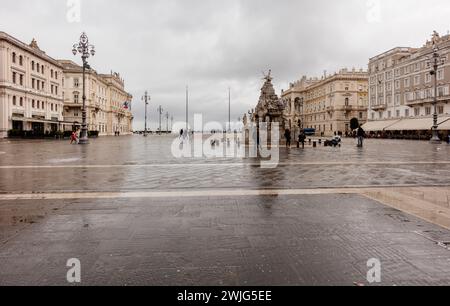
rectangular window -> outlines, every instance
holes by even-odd
[[[405,112],[405,117],[409,117],[409,109],[406,109]]]
[[[426,116],[431,115],[431,107],[426,107],[425,110],[425,115],[428,115]]]
[[[410,78],[405,78],[404,81],[404,87],[409,87],[410,85]]]
[[[396,110],[396,116],[397,118],[400,117],[400,110]]]
[[[400,96],[401,98],[400,94],[396,94],[395,99],[395,105],[400,105]]]
[[[444,70],[442,69],[440,70],[438,70],[437,75],[437,80],[443,80],[444,78]]]
[[[414,78],[414,85],[420,85],[420,75],[416,75]]]
[[[80,79],[76,78],[74,80],[74,87],[77,88],[79,87],[79,80]]]
[[[444,106],[438,106],[438,112],[439,114],[443,114],[444,112]]]
[[[414,110],[414,114],[417,118],[420,114],[420,108],[415,108]]]
[[[13,84],[16,84],[16,72],[13,72],[12,75],[12,80]]]

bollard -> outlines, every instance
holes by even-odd
[[[319,144],[321,145],[322,144],[322,140],[320,138],[319,140]]]
[[[316,148],[317,147],[317,143],[315,140],[313,143],[313,148]]]

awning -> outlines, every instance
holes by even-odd
[[[450,118],[447,119],[447,120],[443,122],[439,125],[438,130],[450,130]]]
[[[381,120],[377,121],[370,121],[363,125],[362,127],[365,131],[370,132],[382,131],[394,124],[398,122],[400,120]]]
[[[407,119],[403,119],[398,122],[395,124],[385,129],[388,131],[427,131],[431,130],[434,124],[433,118],[427,117],[428,118]],[[438,122],[442,122],[441,123],[445,121],[450,118],[439,118]]]

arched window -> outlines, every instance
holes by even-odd
[[[16,54],[14,51],[12,54],[12,62],[15,63],[16,63]]]
[[[31,63],[31,67],[34,72],[35,67],[35,63],[33,60]]]
[[[42,74],[44,74],[44,65],[41,66],[42,70]]]
[[[23,107],[23,99],[21,96],[20,101],[20,106]]]
[[[345,106],[349,106],[349,98],[345,98]]]
[[[13,96],[12,100],[13,102],[14,107],[16,104],[16,96]]]
[[[19,63],[22,67],[23,63],[23,56],[19,56]]]
[[[51,78],[53,78],[54,74],[54,72],[52,68],[51,70]]]
[[[37,62],[36,66],[37,64],[37,72],[40,72],[40,66]]]

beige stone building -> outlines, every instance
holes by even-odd
[[[62,80],[63,76],[61,64],[41,50],[35,40],[28,44],[22,42],[4,32],[0,32],[0,138],[7,137],[9,131],[26,131],[35,135],[42,135],[60,130],[63,123],[63,117]]]
[[[434,112],[432,103],[434,98],[434,83],[431,68],[428,63],[433,51],[433,42],[435,42],[439,50],[439,54],[445,59],[444,65],[440,65],[437,73],[438,101],[437,111],[439,115],[439,130],[444,133],[450,129],[450,60],[449,56],[450,50],[450,35],[441,37],[435,32],[432,41],[428,41],[420,48],[398,47],[374,57],[370,59],[369,66],[370,88],[369,86],[370,106],[368,112],[369,122],[363,127],[368,131],[376,133],[405,134],[429,134],[433,125],[432,117]]]
[[[288,127],[297,134],[301,127],[311,129],[315,129],[317,136],[331,136],[337,134],[351,133],[350,123],[351,119],[357,118],[361,124],[365,123],[367,119],[368,97],[368,75],[366,71],[353,69],[353,70],[343,69],[332,75],[325,75],[321,78],[310,78],[304,77],[300,80],[290,84],[289,90],[283,90],[281,96],[284,103],[286,105],[284,113]]]
[[[131,134],[133,117],[130,108],[132,96],[126,92],[124,82],[117,73],[105,74],[99,74],[94,70],[86,70],[86,99],[88,131],[98,131],[100,135],[114,135],[115,132],[119,132],[123,135]],[[71,123],[69,128],[80,127],[82,120],[82,99],[83,93],[82,86],[83,78],[81,66],[69,60],[58,60],[63,68],[63,81],[64,117],[65,121]]]

